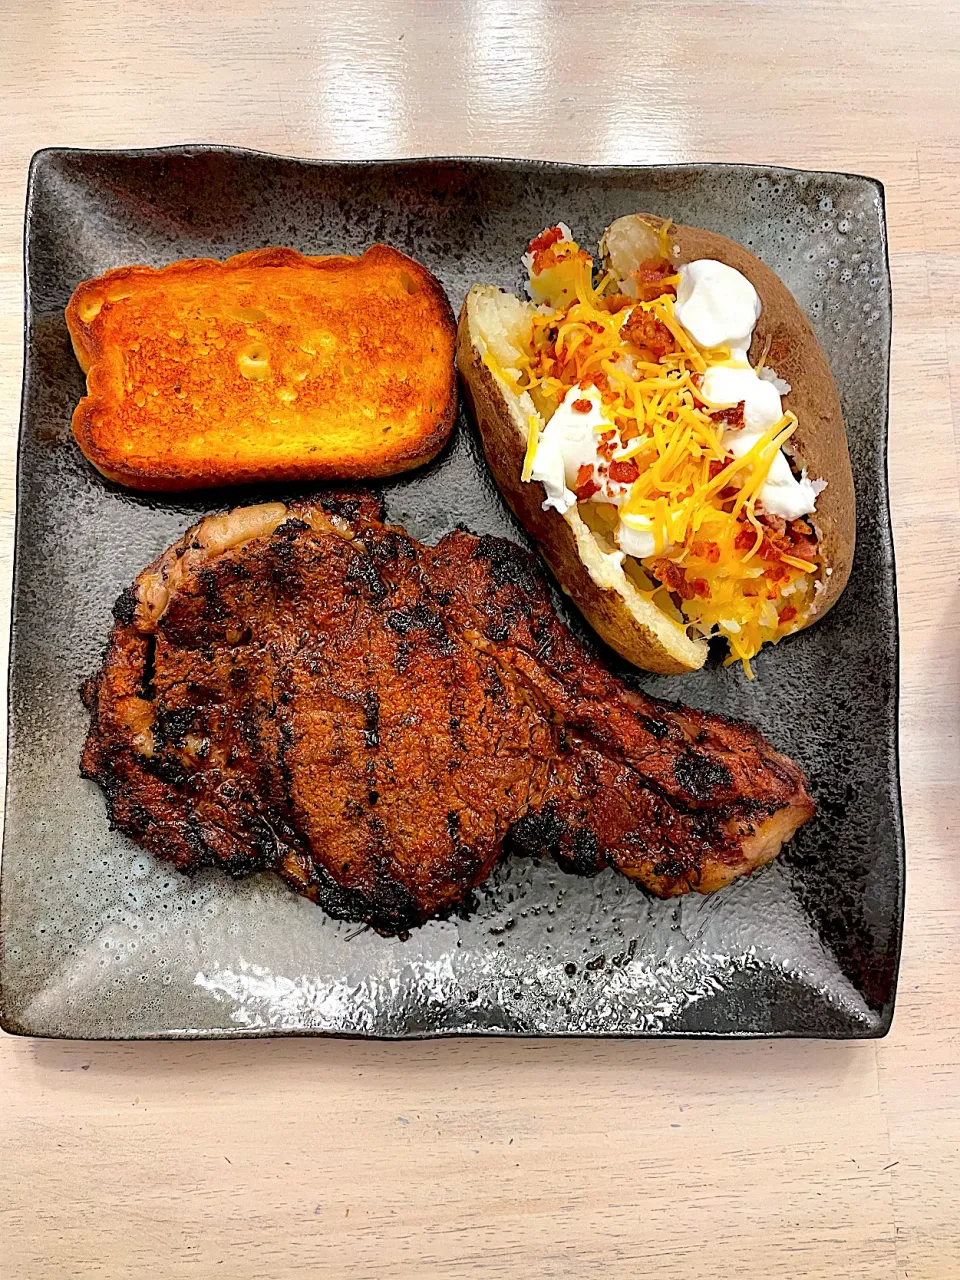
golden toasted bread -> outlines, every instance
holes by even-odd
[[[106,477],[139,490],[179,490],[254,481],[380,477],[404,471],[430,461],[446,442],[455,418],[454,317],[440,283],[422,266],[389,246],[375,245],[360,256],[308,257],[288,248],[264,248],[221,260],[182,260],[160,269],[141,266],[118,268],[77,286],[65,313],[77,358],[87,375],[87,393],[73,415],[73,432],[84,454]]]

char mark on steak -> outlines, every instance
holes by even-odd
[[[801,771],[748,726],[647,698],[610,674],[556,617],[536,560],[509,542],[456,530],[432,548],[385,524],[372,496],[353,493],[247,508],[204,520],[147,568],[120,598],[102,669],[84,688],[91,719],[81,770],[102,785],[113,825],[184,872],[215,865],[237,876],[269,869],[334,915],[400,934],[432,917],[462,914],[504,849],[557,859],[563,870],[586,875],[612,865],[661,897],[715,889],[769,861],[813,810]]]

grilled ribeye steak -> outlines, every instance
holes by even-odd
[[[555,857],[564,870],[587,874],[611,864],[660,896],[715,889],[769,861],[814,810],[802,773],[749,726],[642,696],[605,670],[556,617],[536,560],[508,541],[456,531],[431,548],[382,523],[379,505],[371,495],[327,494],[316,499],[244,508],[202,521],[150,566],[120,598],[102,670],[83,689],[92,718],[81,769],[104,788],[113,825],[185,872],[216,865],[236,875],[271,869],[337,917],[368,922],[383,933],[402,932],[428,918],[462,912],[504,849]]]

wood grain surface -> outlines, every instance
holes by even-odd
[[[702,3],[391,0],[269,0],[1,0],[0,76],[0,540],[6,626],[21,358],[21,222],[28,160],[43,145],[119,147],[198,141],[240,144],[294,155],[349,158],[456,152],[602,162],[733,160],[848,169],[878,176],[886,183],[895,302],[890,450],[903,648],[902,763],[908,838],[908,913],[898,1009],[889,1038],[865,1044],[783,1043],[452,1042],[398,1045],[326,1041],[110,1045],[0,1040],[0,1278],[71,1277],[538,1277],[939,1278],[960,1276],[960,870],[958,785],[960,490],[960,10],[952,0]]]

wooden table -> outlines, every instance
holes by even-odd
[[[0,527],[7,581],[21,356],[21,218],[28,157],[44,144],[126,147],[200,140],[241,144],[295,155],[351,158],[440,153],[523,156],[616,163],[715,159],[840,168],[874,174],[886,182],[896,309],[890,442],[903,644],[902,764],[909,847],[908,916],[897,1015],[888,1039],[864,1044],[451,1042],[389,1045],[319,1041],[104,1045],[0,1039],[0,1278],[70,1277],[521,1276],[932,1278],[960,1276],[960,881],[958,780],[960,492],[960,9],[952,0],[631,4],[624,0],[559,6],[543,0],[393,0],[376,8],[359,0],[119,0],[7,0],[0,47]]]

